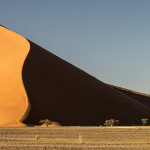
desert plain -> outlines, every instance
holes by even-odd
[[[133,126],[109,127],[82,127],[78,126],[74,127],[66,127],[58,126],[56,127],[1,127],[0,130],[0,150],[22,150],[26,149],[31,150],[149,150],[150,148],[150,127],[148,126]]]

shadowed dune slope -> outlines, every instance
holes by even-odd
[[[30,51],[25,61],[23,68],[23,79],[24,83],[31,105],[31,111],[29,117],[23,122],[29,124],[38,124],[39,120],[48,118],[54,121],[58,122],[62,125],[98,125],[103,124],[106,119],[119,119],[121,125],[126,125],[139,124],[142,117],[150,117],[150,108],[137,101],[130,97],[120,92],[91,76],[83,71],[63,60],[42,48],[30,41]]]
[[[141,93],[127,89],[120,87],[112,85],[109,85],[118,91],[132,98],[133,98],[143,104],[150,107],[150,95]]]
[[[24,62],[25,59],[29,51],[30,47],[29,42],[23,37],[14,32],[7,29],[2,26],[0,26],[0,126],[22,126],[21,121],[24,119],[26,111],[28,107],[28,101],[26,92],[23,84],[22,77],[22,70]]]

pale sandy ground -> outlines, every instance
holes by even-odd
[[[0,27],[0,126],[24,126],[24,124],[20,123],[22,119],[24,119],[28,106],[29,106],[28,101],[27,95],[23,84],[22,77],[22,70],[25,59],[30,49],[30,45],[28,41],[23,37],[16,33],[5,28],[1,26]]]
[[[1,127],[0,130],[0,150],[36,150],[150,150],[150,127],[94,127],[62,127],[57,127],[21,127]]]

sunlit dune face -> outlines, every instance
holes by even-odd
[[[22,77],[22,71],[23,65],[30,48],[30,45],[28,41],[23,37],[14,32],[7,29],[1,26],[0,27],[0,126],[12,126],[10,125],[20,124],[21,120],[25,119],[25,114],[28,107],[28,101],[26,92],[23,84]]]

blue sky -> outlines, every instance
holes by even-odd
[[[24,1],[18,0],[0,0],[0,23],[10,29],[20,34],[34,42],[53,53],[78,67],[99,79],[101,81],[144,93],[150,94],[150,27],[150,0],[28,0]]]

